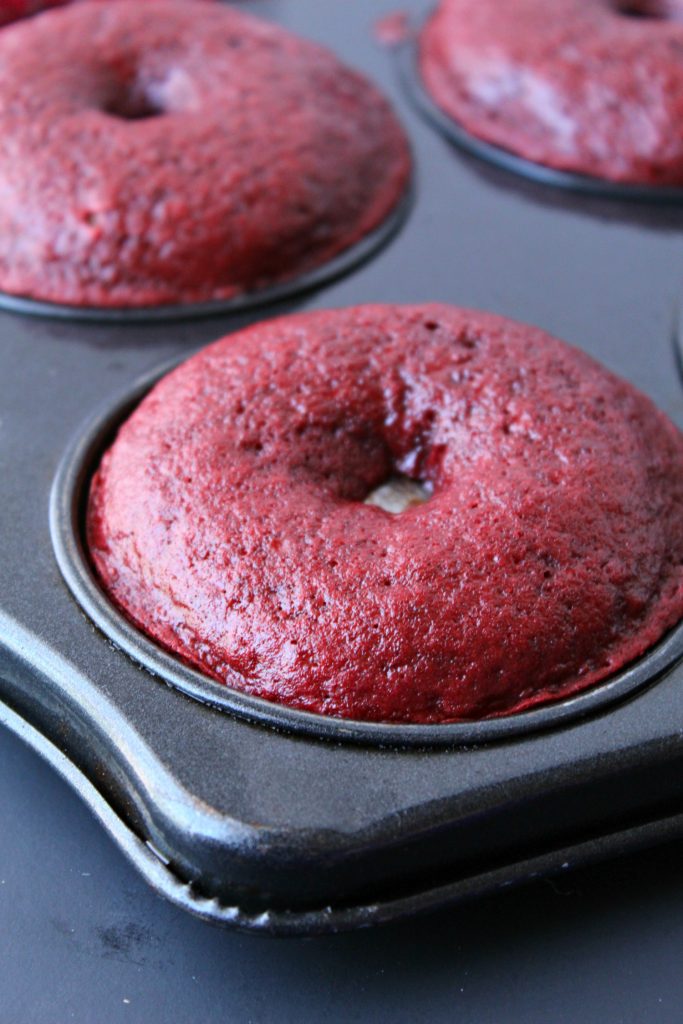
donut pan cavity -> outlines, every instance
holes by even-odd
[[[584,195],[631,202],[667,205],[683,205],[683,188],[670,186],[662,187],[614,182],[587,175],[565,171],[531,161],[473,135],[441,109],[424,86],[419,69],[417,31],[414,37],[395,48],[395,58],[404,91],[418,111],[451,143],[470,155],[535,183]]]
[[[296,298],[300,294],[313,291],[351,272],[373,257],[399,231],[410,211],[413,195],[411,185],[384,221],[373,231],[332,259],[304,274],[276,285],[238,295],[231,299],[182,304],[117,308],[78,306],[48,302],[0,291],[0,310],[32,316],[117,324],[199,318],[227,314],[238,315]]]
[[[100,458],[121,423],[170,366],[143,379],[112,406],[95,415],[75,437],[58,468],[50,498],[50,531],[57,561],[68,588],[91,619],[114,644],[149,671],[200,702],[253,722],[311,737],[381,746],[420,747],[445,747],[505,739],[559,726],[634,694],[666,672],[683,654],[683,623],[677,627],[639,661],[581,695],[524,713],[481,721],[436,725],[395,725],[342,720],[298,711],[221,686],[150,641],[114,607],[98,584],[87,555],[84,534],[85,509],[90,481]]]
[[[387,921],[683,833],[683,674],[679,630],[632,672],[572,702],[509,721],[403,735],[391,728],[347,725],[241,703],[236,696],[169,660],[115,615],[94,584],[79,546],[79,515],[87,475],[113,426],[156,376],[153,370],[262,315],[255,308],[236,315],[142,323],[87,323],[0,313],[0,538],[0,720],[48,759],[76,790],[149,883],[179,905],[212,921],[281,934],[308,934]],[[581,346],[648,392],[677,422],[683,423],[683,390],[676,374],[670,322],[680,287],[683,221],[672,208],[574,196],[527,183],[516,189],[511,176],[461,157],[404,102],[387,55],[375,46],[368,26],[387,10],[383,0],[344,5],[313,0],[249,0],[253,10],[330,45],[381,83],[407,125],[417,155],[416,205],[400,236],[360,268],[314,295],[294,297],[263,314],[371,301],[451,301],[527,320]],[[77,601],[58,567],[50,532],[49,502],[57,554]],[[423,17],[428,4],[409,0],[411,15]]]

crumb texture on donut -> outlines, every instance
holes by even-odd
[[[581,352],[533,328],[489,315],[443,306],[405,307],[371,306],[276,319],[225,338],[194,356],[158,383],[121,428],[90,486],[87,541],[99,578],[113,601],[148,635],[219,682],[291,707],[360,720],[433,723],[500,715],[575,693],[616,672],[652,646],[683,615],[683,435],[649,400]],[[404,502],[400,513],[366,503],[366,498],[397,476],[420,483],[420,502]]]
[[[679,0],[657,3],[643,0],[540,0],[442,0],[424,28],[420,42],[420,67],[425,86],[439,106],[471,134],[534,162],[558,169],[618,182],[652,185],[683,185],[683,5]]]
[[[77,306],[124,307],[222,300],[301,276],[335,257],[380,226],[398,204],[407,186],[411,166],[407,141],[386,100],[369,81],[340,63],[328,50],[224,4],[178,0],[120,0],[110,3],[78,3],[11,26],[0,33],[0,289],[10,293]]]

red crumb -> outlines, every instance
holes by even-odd
[[[374,34],[379,43],[387,47],[394,47],[406,41],[411,32],[410,17],[407,12],[398,10],[378,20],[374,26]]]

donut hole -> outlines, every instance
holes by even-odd
[[[415,480],[400,473],[396,473],[370,492],[365,499],[363,503],[381,508],[385,511],[394,514],[400,514],[410,508],[426,503],[432,495],[433,487],[429,481]]]
[[[678,20],[683,21],[683,0],[616,0],[616,11],[623,16],[634,18],[656,20]]]
[[[114,118],[127,121],[136,121],[149,119],[163,115],[166,111],[154,98],[138,86],[134,85],[121,85],[113,91],[102,107],[103,112]]]
[[[320,488],[333,500],[371,505],[396,515],[430,500],[439,484],[439,458],[428,441],[434,416],[432,410],[422,411],[418,421],[404,423],[400,416],[389,430],[377,417],[365,417],[326,405],[322,414],[304,418],[290,425],[286,435],[292,456],[288,468],[292,476]],[[254,439],[249,440],[249,451],[255,451]],[[241,439],[240,448],[246,449],[246,439]],[[382,410],[382,420],[389,414]],[[264,447],[268,458],[268,444]]]

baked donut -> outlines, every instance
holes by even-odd
[[[442,0],[422,32],[419,49],[420,68],[424,84],[436,103],[471,135],[541,165],[617,182],[672,186],[683,184],[683,2],[677,0],[517,0],[511,4],[492,0]]]
[[[0,27],[19,19],[29,17],[51,8],[65,5],[76,0],[0,0]],[[112,0],[88,0],[92,2],[112,3]],[[185,2],[194,2],[194,0],[185,0]]]
[[[536,329],[493,316],[437,304],[418,307],[372,306],[278,318],[225,338],[200,352],[160,381],[123,425],[92,480],[87,515],[87,544],[100,581],[113,602],[150,637],[215,679],[239,690],[308,711],[357,720],[433,723],[498,716],[576,693],[616,672],[653,644],[683,616],[683,435],[647,398],[582,353]],[[396,515],[365,500],[397,473],[420,482],[430,498]]]
[[[0,26],[4,26],[18,19],[31,16],[45,9],[52,7],[60,6],[69,0],[3,0],[0,10]]]
[[[102,3],[78,3],[9,27],[0,36],[0,290],[37,299],[78,306],[128,307],[223,300],[303,275],[341,253],[379,226],[396,207],[409,182],[410,158],[406,139],[387,102],[367,80],[344,66],[329,51],[226,5],[182,0],[120,0]]]

